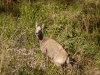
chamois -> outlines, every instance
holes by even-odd
[[[70,61],[69,55],[65,50],[59,43],[54,40],[50,38],[47,38],[43,36],[42,30],[44,26],[45,25],[39,26],[37,22],[36,23],[36,29],[35,34],[39,41],[40,47],[41,52],[42,52],[45,57],[45,63],[46,61],[45,65],[47,66],[47,64],[46,64],[48,61],[49,60],[55,64],[57,66],[61,67],[63,72],[64,73],[65,73],[64,70],[65,65],[69,64],[69,59]]]

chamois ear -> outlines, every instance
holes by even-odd
[[[36,20],[36,29],[38,25],[37,21]]]
[[[44,28],[44,24],[42,24],[41,28],[43,29]]]

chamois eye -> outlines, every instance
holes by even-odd
[[[37,32],[36,34],[38,34]]]

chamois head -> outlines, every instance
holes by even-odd
[[[44,28],[44,24],[41,26],[40,27],[36,21],[36,27],[35,34],[38,39],[39,37],[39,40],[42,40],[43,38],[42,29]]]

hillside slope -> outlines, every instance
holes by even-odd
[[[43,32],[44,36],[52,38],[59,42],[71,55],[77,61],[78,65],[75,69],[73,73],[73,75],[100,75],[100,0],[50,0],[1,0],[0,3],[0,53],[0,74],[3,75],[43,75],[45,74],[44,61],[43,55],[41,54],[38,41],[35,35],[35,22],[37,21],[41,24],[45,23],[45,26]],[[61,75],[61,69],[57,67],[52,63],[49,63],[49,68],[47,72],[48,75]],[[71,72],[68,69],[67,75]],[[8,1],[7,3],[4,1]]]

